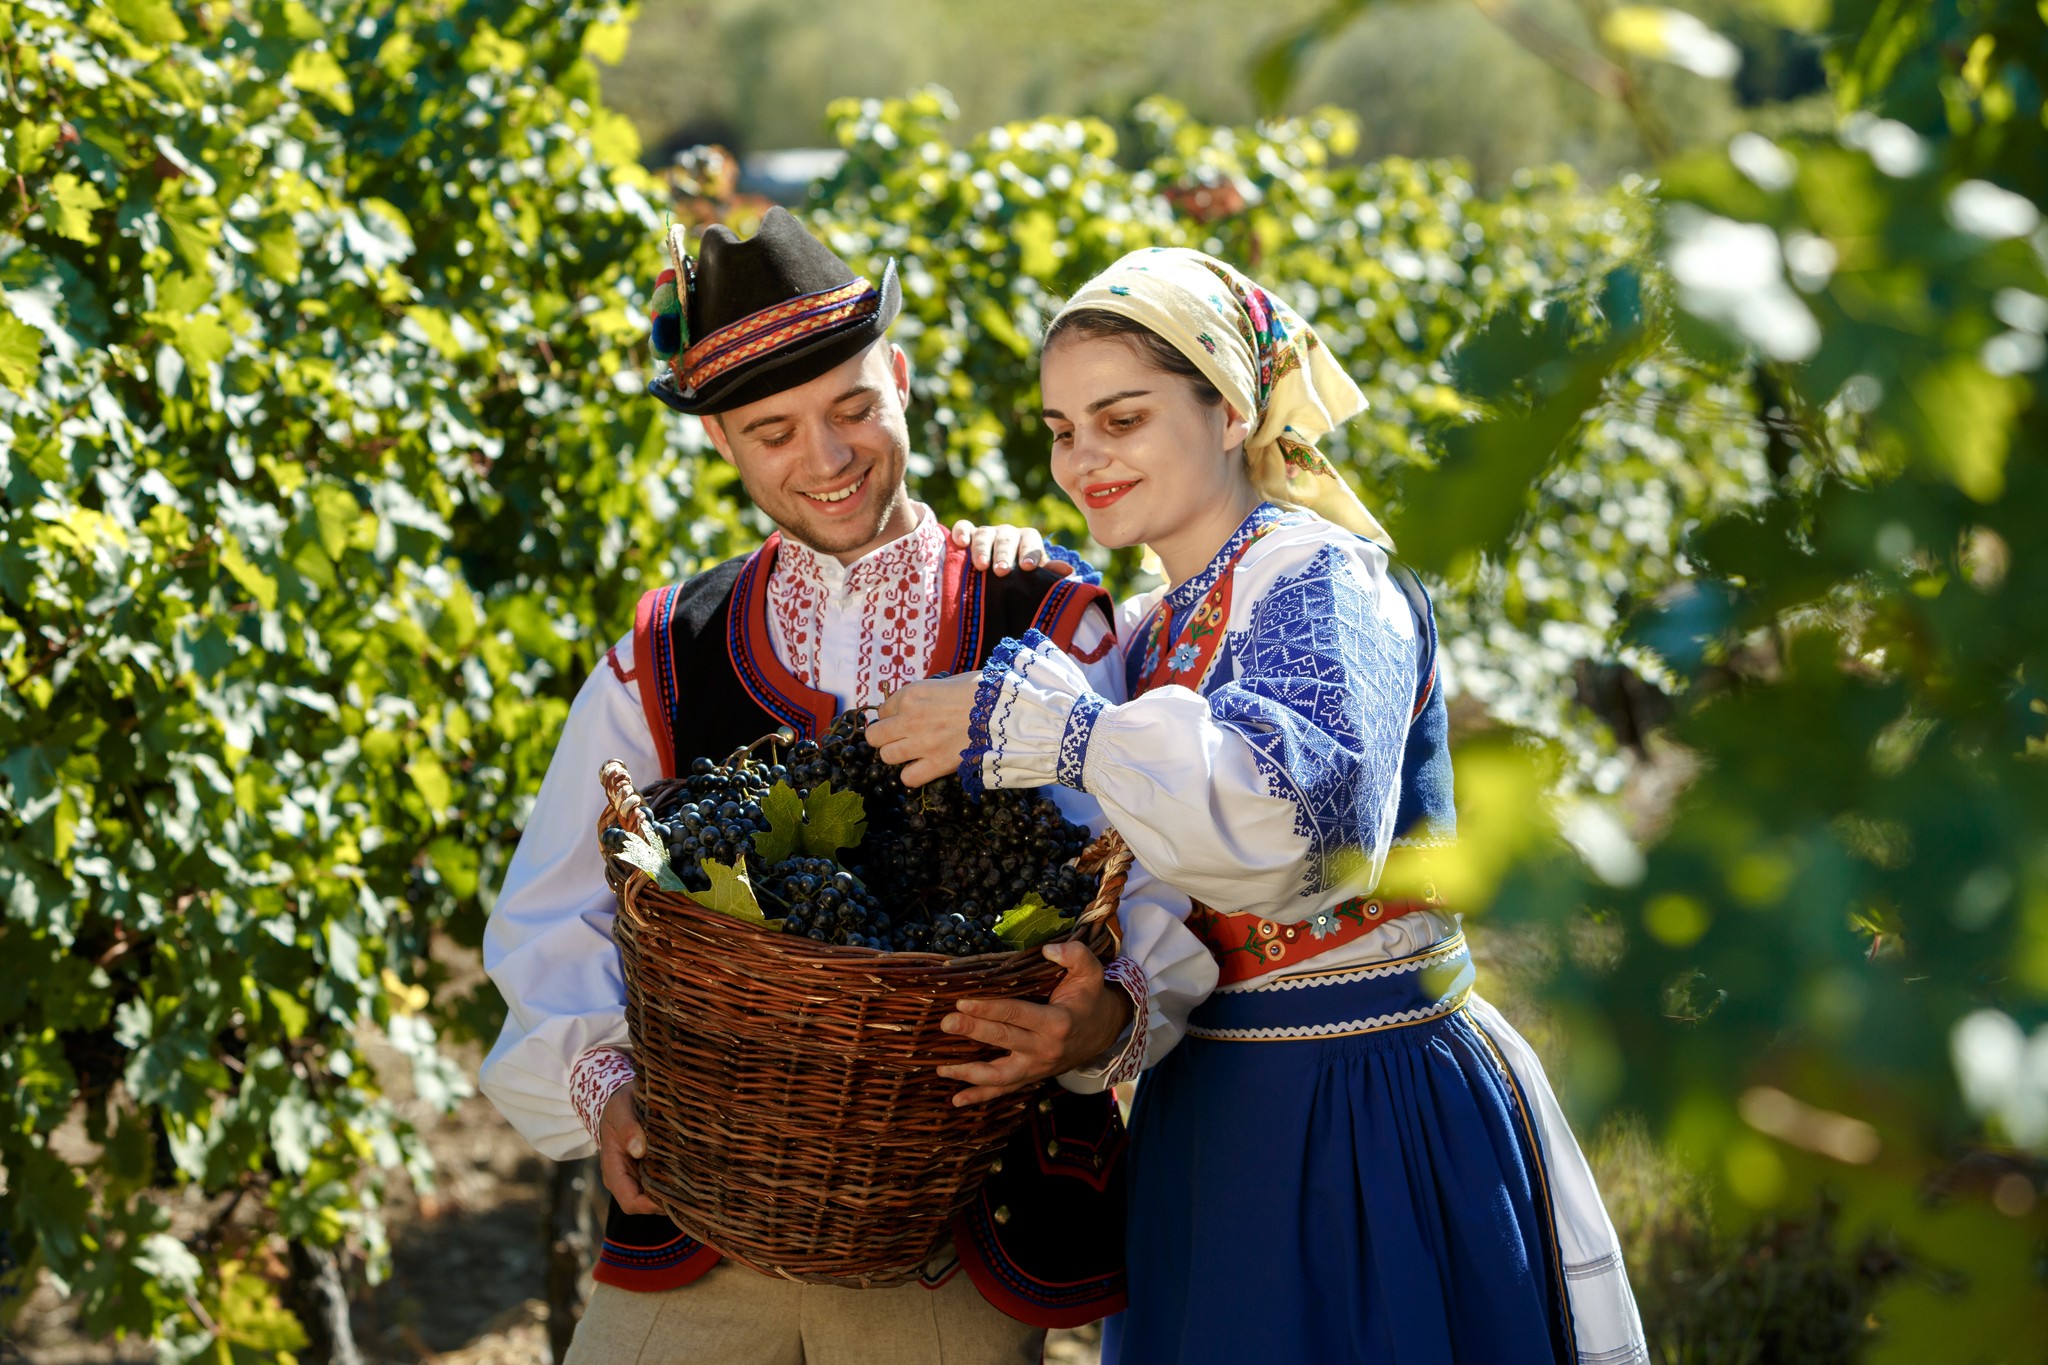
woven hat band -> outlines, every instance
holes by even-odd
[[[880,292],[866,278],[856,278],[847,284],[791,299],[730,324],[704,337],[670,363],[685,392],[700,392],[720,375],[756,357],[785,348],[873,314],[880,305]]]

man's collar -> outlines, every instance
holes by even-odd
[[[822,584],[834,597],[851,586],[870,586],[876,582],[894,581],[912,574],[926,557],[934,558],[943,553],[945,535],[930,507],[922,503],[913,503],[918,517],[911,531],[886,543],[849,564],[842,564],[835,556],[824,554],[785,535],[781,541],[778,569],[786,563],[790,569]]]

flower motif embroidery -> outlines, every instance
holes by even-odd
[[[1314,938],[1321,939],[1340,928],[1339,916],[1335,911],[1325,910],[1310,916],[1306,922]]]
[[[1113,295],[1120,296],[1129,296],[1131,292],[1128,287],[1119,285],[1110,286],[1110,291]]]
[[[1176,647],[1169,660],[1169,668],[1175,672],[1183,672],[1193,667],[1200,657],[1200,649],[1191,641],[1186,641]]]
[[[1197,338],[1212,356],[1217,352],[1217,344],[1207,332],[1198,333]]]

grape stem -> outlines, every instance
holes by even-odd
[[[785,725],[733,751],[724,761],[722,766],[733,767],[748,755],[765,744],[778,746],[793,744],[796,737],[794,731]],[[770,756],[779,759],[779,753],[772,752]]]

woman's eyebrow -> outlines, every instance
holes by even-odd
[[[1125,390],[1106,396],[1087,405],[1084,411],[1087,415],[1092,415],[1104,409],[1127,399],[1149,395],[1150,390]],[[1039,416],[1043,419],[1051,419],[1066,420],[1065,414],[1059,410],[1047,408],[1040,411]]]

